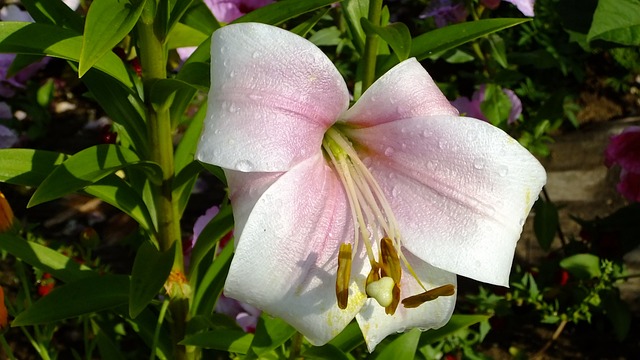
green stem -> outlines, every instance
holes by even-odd
[[[367,34],[365,40],[365,45],[363,57],[363,69],[362,88],[361,93],[364,93],[371,85],[375,80],[376,58],[377,56],[379,39],[377,34]],[[368,20],[375,26],[379,26],[381,22],[381,18],[382,0],[370,0],[369,7]]]
[[[4,335],[0,335],[0,344],[1,344],[4,351],[9,360],[16,360],[16,359],[12,352],[11,348],[5,338]]]
[[[157,32],[155,27],[156,1],[146,1],[144,9],[137,25],[138,47],[141,65],[145,96],[147,121],[150,150],[149,159],[160,166],[162,170],[162,177],[160,185],[156,185],[153,193],[157,216],[158,230],[156,237],[161,251],[168,251],[175,243],[177,251],[171,274],[184,275],[183,258],[181,248],[181,235],[177,205],[172,200],[172,184],[174,177],[174,154],[171,122],[169,109],[161,107],[155,108],[150,99],[151,88],[157,82],[167,78],[166,66],[167,60],[167,51],[163,41],[164,35]],[[183,297],[184,293],[177,291],[169,306],[172,322],[172,335],[174,347],[174,358],[179,359],[187,359],[186,348],[178,344],[184,337],[188,314],[188,301]]]
[[[301,350],[303,338],[302,334],[298,332],[296,332],[293,336],[291,345],[290,349],[289,360],[294,360],[300,357]]]

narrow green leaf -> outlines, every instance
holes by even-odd
[[[116,312],[126,321],[131,325],[131,327],[143,341],[151,351],[155,351],[157,357],[161,360],[173,359],[173,353],[172,344],[174,344],[170,336],[170,330],[165,326],[166,321],[162,324],[162,328],[159,335],[158,341],[154,344],[154,334],[158,321],[158,314],[147,307],[134,319],[128,318],[128,307],[127,305],[116,308]]]
[[[412,330],[399,336],[386,346],[379,352],[375,358],[377,360],[414,359],[421,333],[418,329],[412,329]]]
[[[94,0],[89,8],[85,21],[85,28],[79,62],[79,76],[81,77],[106,54],[123,39],[132,30],[141,14],[146,0]]]
[[[168,28],[168,32],[173,31],[174,27],[178,25],[178,21],[183,18],[184,15],[192,4],[193,0],[176,0],[172,1],[173,5],[171,9]]]
[[[406,60],[410,54],[412,38],[410,32],[407,26],[403,23],[393,23],[386,26],[378,26],[374,25],[366,18],[362,18],[361,23],[362,27],[366,33],[374,33],[380,36],[393,50],[400,61]]]
[[[330,8],[324,8],[317,11],[315,15],[299,24],[290,31],[302,37],[306,37],[306,35],[317,23],[321,18],[329,12]]]
[[[334,46],[338,45],[341,41],[342,32],[335,26],[331,26],[319,30],[309,37],[309,41],[318,46]]]
[[[213,15],[211,11],[203,1],[195,1],[186,11],[180,20],[183,23],[188,26],[198,30],[209,37],[216,30],[221,26]]]
[[[161,179],[161,170],[157,164],[145,161],[141,161],[135,153],[121,146],[104,144],[91,147],[81,151],[70,157],[62,164],[55,168],[52,172],[40,185],[30,200],[28,207],[34,206],[52,200],[83,188],[95,182],[120,169],[133,165],[140,166],[149,171],[149,179]]]
[[[0,236],[0,248],[26,263],[44,272],[51,273],[53,277],[61,280],[64,282],[72,282],[83,278],[95,276],[97,274],[91,269],[56,251],[40,244],[28,241],[24,238],[7,233],[2,233]]]
[[[504,69],[508,68],[508,64],[506,51],[504,39],[496,34],[490,34],[488,38],[491,49],[491,53],[495,61]]]
[[[193,161],[185,167],[177,174],[173,183],[173,199],[177,202],[178,212],[180,215],[184,212],[199,174],[203,169],[200,162],[196,161]]]
[[[129,314],[133,319],[142,311],[161,290],[171,271],[175,256],[175,243],[169,250],[162,252],[148,241],[144,241],[139,248],[136,255],[132,269],[129,296]]]
[[[167,38],[167,49],[174,49],[184,47],[196,47],[208,38],[211,37],[200,30],[181,23],[177,23],[168,35]]]
[[[477,323],[488,320],[491,316],[489,315],[466,315],[454,314],[446,325],[439,329],[426,331],[420,336],[419,347],[432,344],[458,331],[469,327]]]
[[[168,110],[175,102],[180,105],[179,110],[176,112],[181,114],[184,110],[186,104],[188,104],[195,94],[197,89],[189,84],[183,81],[175,79],[162,79],[154,82],[151,87],[149,99],[153,107],[157,111]]]
[[[126,359],[123,354],[116,341],[100,326],[94,321],[91,322],[93,333],[96,334],[96,339],[97,347],[102,359],[124,360]]]
[[[132,140],[132,144],[139,154],[148,154],[148,142],[147,129],[145,121],[145,111],[142,106],[143,102],[139,96],[113,79],[99,72],[90,70],[82,79],[83,83],[87,86],[93,97],[97,101],[101,108],[105,110],[111,119],[125,129],[128,137]]]
[[[61,1],[41,0],[21,0],[20,3],[24,5],[30,16],[38,23],[43,23],[55,25],[73,30],[81,34],[84,25],[81,16]]]
[[[618,291],[608,291],[603,294],[601,294],[603,311],[605,311],[606,315],[613,327],[613,331],[617,340],[621,342],[628,336],[631,326],[631,322],[633,318],[633,314],[631,312],[628,304],[620,298]]]
[[[59,153],[44,150],[24,149],[0,149],[0,182],[4,182],[12,184],[28,186],[37,186],[59,165],[65,160],[66,155]]]
[[[206,62],[189,61],[183,65],[176,78],[198,88],[203,91],[208,91],[210,84],[210,64]],[[189,59],[194,58],[194,55],[197,55],[198,50],[195,51]],[[210,46],[210,38],[205,42]],[[201,50],[201,47],[196,48]]]
[[[189,164],[194,161],[195,152],[197,147],[198,141],[201,134],[205,116],[207,111],[207,105],[205,101],[199,108],[195,115],[191,119],[189,125],[183,135],[182,139],[176,148],[175,153],[175,161],[174,159],[175,172],[178,173]]]
[[[560,261],[560,266],[568,271],[569,273],[577,278],[584,280],[588,280],[601,275],[600,266],[600,260],[598,256],[591,254],[585,253],[583,254],[577,254],[566,258]]]
[[[257,22],[266,24],[277,25],[290,19],[298,16],[341,1],[329,0],[307,0],[303,1],[295,0],[282,0],[258,9],[254,10],[232,22],[232,23],[253,22]]]
[[[558,212],[556,206],[551,202],[549,202],[539,199],[534,206],[535,211],[534,226],[534,231],[539,244],[545,251],[549,250],[552,242],[555,237],[559,222]]]
[[[508,96],[503,91],[501,87],[495,84],[487,84],[485,87],[484,99],[481,103],[480,106],[482,113],[486,116],[490,123],[496,126],[507,123],[511,110],[512,104]]]
[[[159,40],[164,43],[167,35],[169,31],[170,13],[171,9],[171,3],[176,1],[174,0],[157,0],[155,8],[156,11],[154,19],[154,32]]]
[[[204,257],[224,237],[228,235],[233,228],[233,214],[229,205],[221,209],[218,213],[205,227],[201,232],[192,250],[191,255],[189,273],[194,269],[196,269]]]
[[[323,360],[327,359],[338,360],[349,360],[350,358],[342,351],[336,347],[330,344],[326,344],[318,347],[312,347],[308,349],[302,353],[302,359]]]
[[[210,314],[223,288],[224,282],[226,278],[233,254],[233,244],[229,243],[220,253],[213,262],[207,269],[196,289],[192,302],[192,314]]]
[[[151,233],[155,232],[155,226],[146,204],[139,193],[135,190],[126,181],[113,174],[102,179],[83,189],[83,192],[96,197],[106,202],[119,209],[136,220],[141,227]]]
[[[49,323],[73,317],[105,310],[121,305],[126,304],[128,300],[129,282],[128,276],[123,275],[105,274],[83,278],[56,288],[50,293],[36,302],[25,311],[19,314],[12,322],[12,326],[23,326]]]
[[[231,353],[246,354],[254,337],[253,334],[243,332],[242,330],[224,329],[216,329],[188,336],[178,344],[185,345],[189,345],[209,349],[214,349],[226,351]]]
[[[345,19],[351,33],[351,39],[356,50],[360,54],[364,53],[365,33],[362,28],[360,18],[368,18],[369,0],[345,0],[343,4],[345,15]]]
[[[334,346],[344,352],[348,353],[364,343],[364,339],[361,331],[356,321],[352,321],[341,333],[329,342],[330,345]]]
[[[640,45],[640,0],[599,0],[597,7],[593,16],[593,20],[587,36],[587,41],[592,42],[596,40],[603,40],[629,46],[636,46]]]
[[[251,358],[251,354],[255,355],[259,357],[280,346],[297,332],[293,327],[280,318],[271,317],[265,314],[263,314],[259,319],[256,328],[255,335],[251,344],[249,356],[246,358]]]
[[[82,36],[74,31],[47,24],[2,21],[0,25],[0,53],[16,53],[51,56],[76,62],[80,60],[80,50],[82,46]],[[103,54],[93,65],[97,69],[112,77],[126,87],[131,87],[132,83],[128,73],[121,59],[111,51]]]

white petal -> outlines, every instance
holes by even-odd
[[[278,178],[257,200],[246,221],[229,272],[225,287],[225,295],[257,307],[272,315],[282,318],[308,338],[315,345],[324,344],[338,334],[353,318],[367,298],[361,286],[368,271],[363,250],[359,251],[352,265],[350,296],[347,309],[341,310],[337,305],[335,290],[338,251],[341,243],[353,236],[353,230],[346,198],[341,183],[325,162],[322,156],[318,155],[299,164]]]
[[[455,307],[456,295],[440,297],[435,300],[427,302],[416,308],[404,308],[401,303],[393,316],[387,315],[384,308],[372,299],[368,299],[361,311],[356,317],[370,352],[387,336],[399,332],[403,332],[412,328],[420,328],[421,330],[436,329],[443,326],[449,321]],[[433,267],[405,251],[405,256],[427,290],[448,284],[457,285],[455,274]],[[401,299],[421,293],[425,291],[406,270],[404,266],[401,282]]]
[[[348,106],[348,92],[344,81],[330,60],[316,47],[305,39],[282,29],[262,24],[245,23],[226,26],[216,31],[212,36],[211,73],[211,86],[209,94],[207,114],[196,156],[198,160],[226,168],[245,172],[258,171],[284,171],[319,152],[324,132]]]
[[[366,126],[372,126],[383,123],[412,117],[436,115],[458,115],[458,112],[445,97],[427,72],[415,58],[411,58],[402,62],[394,67],[377,80],[361,97],[354,106],[347,111],[340,120],[359,127]]]
[[[368,153],[371,171],[385,191],[399,223],[406,247],[416,256],[436,267],[492,284],[507,285],[515,248],[524,222],[546,179],[545,171],[538,161],[515,140],[496,127],[476,119],[446,116],[409,119],[353,131],[348,135],[364,148],[363,153]]]

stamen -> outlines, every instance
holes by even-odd
[[[441,296],[451,296],[455,294],[455,286],[451,284],[447,284],[442,286],[429,290],[423,293],[408,297],[402,300],[402,303],[405,308],[415,308],[421,305],[426,302],[434,300]]]
[[[340,248],[338,258],[338,265],[336,283],[336,294],[338,306],[341,309],[346,309],[348,304],[349,287],[352,259],[352,248],[350,243],[343,243]]]

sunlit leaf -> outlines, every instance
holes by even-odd
[[[138,249],[134,262],[131,277],[129,297],[129,313],[132,318],[137,317],[140,312],[156,297],[166,281],[171,271],[175,256],[175,243],[168,251],[160,251],[153,245],[146,240]]]

